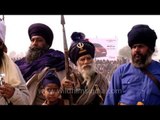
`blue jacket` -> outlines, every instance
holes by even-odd
[[[160,91],[155,83],[145,74],[139,69],[134,67],[131,63],[126,63],[117,68],[113,74],[109,88],[106,94],[104,105],[118,105],[119,102],[128,105],[136,105],[138,101],[143,102],[144,105],[160,105]],[[148,71],[150,71],[160,82],[160,63],[156,61],[152,60],[151,64],[147,67]]]

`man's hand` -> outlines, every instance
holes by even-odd
[[[5,83],[4,84],[0,86],[0,95],[8,99],[12,97],[14,93],[15,89],[15,88],[10,85],[11,84]]]
[[[67,90],[71,89],[74,89],[74,82],[65,78],[61,81],[61,85],[63,89],[69,89]]]

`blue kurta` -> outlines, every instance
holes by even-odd
[[[144,105],[160,105],[160,90],[157,86],[146,74],[142,73],[140,69],[136,68],[130,63],[127,63],[120,66],[120,67],[116,69],[112,76],[112,79],[108,90],[106,94],[104,105],[118,105],[119,102],[123,103],[127,105],[136,105],[139,101],[144,103]],[[148,72],[149,70],[160,82],[160,63],[156,61],[152,60],[151,64],[147,67]]]

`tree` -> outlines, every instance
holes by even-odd
[[[129,46],[126,46],[124,47],[119,50],[118,57],[120,58],[125,57],[123,58],[131,59],[131,50]]]

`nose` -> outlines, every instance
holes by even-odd
[[[32,43],[33,46],[37,46],[37,40],[33,40]]]
[[[86,64],[90,62],[90,60],[86,58],[85,57],[84,63]]]

